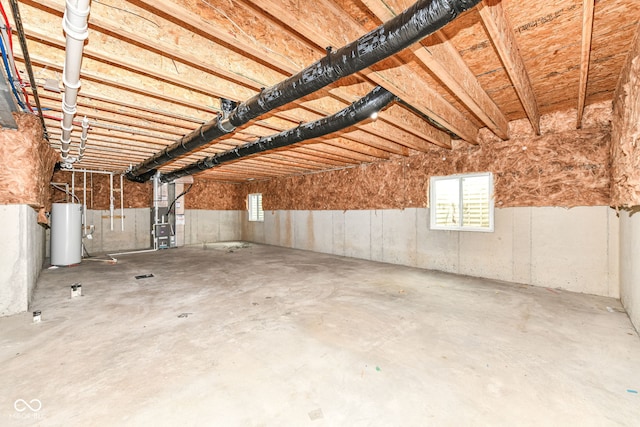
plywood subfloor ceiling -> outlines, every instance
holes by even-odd
[[[527,118],[535,130],[542,114],[576,108],[576,127],[585,104],[611,100],[640,18],[639,0],[486,0],[437,33],[358,74],[345,78],[322,90],[261,117],[224,138],[160,168],[167,172],[199,159],[336,112],[380,84],[403,100],[384,111],[376,121],[370,120],[336,134],[229,163],[202,173],[202,177],[224,181],[243,181],[332,169],[451,146],[452,136],[476,144],[479,130],[485,127],[502,139],[508,138],[508,121]],[[92,0],[89,38],[85,45],[77,119],[88,116],[91,126],[85,158],[74,167],[120,172],[136,164],[213,118],[220,110],[220,97],[241,101],[295,73],[322,57],[327,46],[341,47],[381,24],[412,4],[411,0],[133,0]],[[61,81],[64,58],[64,35],[61,24],[64,0],[22,0],[19,6],[52,146],[59,148],[61,94],[44,88],[47,78]],[[79,125],[74,131],[72,155],[77,155],[80,131]],[[18,42],[14,42],[18,68],[25,70]],[[1,0],[7,11],[11,10],[7,0]]]

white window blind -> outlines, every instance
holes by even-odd
[[[264,221],[264,212],[262,206],[262,193],[254,193],[248,195],[248,205],[249,221],[260,221],[260,222]]]
[[[430,225],[431,229],[477,231],[493,231],[494,226],[493,183],[493,177],[491,173],[458,175],[443,177],[432,177],[430,181]]]

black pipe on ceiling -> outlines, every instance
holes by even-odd
[[[463,12],[475,6],[481,0],[420,0],[403,12],[367,34],[337,50],[327,49],[327,55],[318,61],[294,75],[275,85],[264,89],[258,94],[236,106],[228,115],[220,115],[144,161],[133,167],[125,174],[129,180],[143,182],[153,176],[156,168],[170,161],[233,131],[238,127],[263,114],[316,91],[342,78],[362,70],[398,52],[443,27]]]
[[[160,175],[160,182],[170,182],[183,176],[195,174],[214,167],[223,163],[254,154],[294,144],[306,140],[320,137],[346,128],[370,117],[390,104],[397,97],[383,88],[378,86],[365,96],[339,112],[312,122],[302,124],[295,128],[284,131],[274,135],[260,138],[256,141],[238,146],[233,149],[210,156],[176,170]]]

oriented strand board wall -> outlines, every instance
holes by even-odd
[[[241,210],[245,209],[243,186],[238,184],[220,183],[195,177],[193,187],[184,197],[186,209],[219,210]],[[87,209],[104,210],[109,209],[110,187],[108,175],[87,173]],[[141,184],[124,179],[124,208],[147,208],[153,206],[153,186],[151,181]],[[82,203],[84,187],[83,180],[85,175],[81,172],[75,172],[75,193]],[[72,185],[72,174],[68,171],[56,171],[51,181]],[[57,191],[53,194],[52,201],[65,201],[65,193]],[[119,192],[114,191],[114,207],[120,208]],[[114,175],[114,189],[120,189],[120,175]],[[189,187],[187,183],[185,189]]]
[[[599,104],[587,108],[583,130],[572,129],[571,124],[575,123],[575,110],[546,116],[542,120],[542,136],[535,136],[525,119],[510,123],[511,140],[501,141],[484,132],[479,146],[464,145],[452,150],[439,149],[402,158],[330,172],[304,175],[247,184],[247,192],[262,192],[264,210],[328,210],[389,209],[427,206],[429,177],[461,173],[491,171],[495,176],[495,198],[497,207],[534,206],[559,206],[563,207],[609,205],[610,182],[609,171],[610,121],[611,111],[610,104]]]
[[[612,126],[612,169],[611,202],[612,206],[629,207],[640,205],[640,68],[640,26],[626,64],[622,71],[620,79],[614,98]]]
[[[48,183],[52,175],[58,155],[43,137],[42,128],[38,119],[34,114],[13,114],[18,125],[18,130],[0,129],[0,158],[3,164],[0,170],[0,204],[27,204],[38,210],[48,209],[50,189]],[[38,221],[47,222],[42,214]]]
[[[245,209],[245,192],[243,186],[239,184],[225,183],[221,183],[203,179],[198,179],[197,176],[194,180],[193,186],[189,192],[185,197],[185,209],[216,210],[241,210]],[[185,184],[185,188],[188,188],[188,184]]]
[[[87,209],[106,210],[110,208],[110,180],[109,175],[93,173],[87,173]],[[152,186],[151,182],[141,183],[132,182],[123,178],[123,183],[124,191],[123,196],[124,208],[144,208],[152,206]],[[73,180],[71,171],[56,171],[53,176],[52,182],[69,184],[70,190],[75,180],[75,194],[83,203],[84,191],[84,172],[76,172]],[[114,207],[120,208],[120,194],[118,190],[120,187],[120,175],[115,174],[113,179],[114,183]],[[65,201],[66,197],[64,193],[56,190],[52,195],[52,202]]]

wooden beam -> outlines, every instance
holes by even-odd
[[[143,136],[156,139],[161,140],[167,141],[167,144],[175,140],[174,137],[167,137],[162,135],[154,134],[144,131],[133,129],[135,128],[111,125],[94,121],[89,121],[90,129],[96,128],[105,129],[109,131],[121,132],[130,134]],[[45,119],[49,119],[46,116]],[[60,122],[56,120],[58,123]]]
[[[399,64],[394,70],[370,68],[362,71],[358,76],[366,76],[366,79],[384,87],[415,107],[424,114],[432,118],[464,139],[472,143],[477,143],[477,136],[478,130],[473,123],[435,91],[421,81],[407,86],[402,84],[398,80],[405,82],[415,81],[415,74],[403,64]],[[344,40],[331,39],[305,24],[278,2],[267,0],[254,1],[240,0],[245,4],[263,15],[265,19],[277,19],[281,25],[298,34],[303,39],[309,41],[318,53],[323,52],[327,46],[340,46],[344,44]],[[345,34],[346,37],[358,36],[367,33],[366,29],[354,21],[350,21],[350,34]],[[438,141],[429,140],[441,146],[449,144],[446,138],[437,133]],[[336,95],[340,92],[331,91]]]
[[[139,94],[145,96],[163,101],[180,105],[200,111],[203,111],[214,114],[219,113],[218,109],[201,105],[197,105],[187,100],[176,98],[136,86],[131,85],[116,81],[94,73],[86,71],[81,71],[81,79],[86,79],[104,85]],[[63,72],[63,67],[46,59],[31,55],[31,61],[33,65],[37,65],[61,73]],[[13,52],[17,59],[23,60],[22,52]]]
[[[78,96],[86,99],[90,101],[98,101],[138,111],[142,111],[150,113],[154,116],[162,116],[184,121],[193,123],[202,124],[206,122],[206,120],[182,115],[167,111],[154,108],[150,108],[143,105],[134,104],[125,102],[86,91],[83,89],[82,93],[78,93]]]
[[[116,66],[143,76],[149,76],[154,78],[194,92],[221,97],[232,97],[228,92],[211,92],[189,84],[179,79],[170,77],[152,70],[148,68],[106,55],[85,47],[85,54],[88,58]],[[402,143],[391,141],[374,132],[370,132],[372,136],[365,136],[363,132],[354,132],[343,137],[380,149],[388,151],[396,154],[407,155],[407,150],[403,147],[426,150],[427,145],[415,135],[406,135],[401,139]],[[101,29],[109,30],[129,41],[153,50],[158,49],[157,45],[153,47],[151,42],[138,35],[134,35],[107,23],[103,20],[93,19],[92,22],[95,26],[97,22]],[[28,37],[42,41],[52,46],[62,49],[64,48],[64,42],[50,37],[34,29],[28,29],[26,33]],[[178,52],[173,52],[174,57],[190,66],[203,67],[200,62],[196,64],[197,59],[187,58]],[[298,101],[293,103],[315,114],[317,119],[323,115],[317,109],[306,106]],[[297,118],[285,112],[281,112],[273,114],[296,123],[300,122]],[[259,84],[252,81],[244,83],[259,91]],[[447,136],[436,139],[438,142]],[[161,51],[166,54],[166,48]],[[84,71],[83,76],[89,74]],[[104,83],[109,81],[103,78]],[[278,132],[284,129],[280,128]],[[115,85],[117,82],[112,81]]]
[[[139,0],[150,10],[165,15],[180,25],[197,29],[199,33],[217,42],[229,43],[229,35],[209,23],[205,22],[192,13],[180,6],[172,3],[160,0]],[[266,61],[276,69],[290,76],[299,71],[289,62],[283,61],[282,56],[273,52],[256,50],[253,46],[233,37],[232,46],[238,51],[243,52],[248,56],[262,62]],[[441,146],[450,146],[450,139],[447,134],[428,125],[422,124],[419,128],[422,133],[413,135]],[[335,88],[338,90],[330,92],[347,104],[353,101],[354,94],[345,88]],[[403,122],[389,112],[381,113],[381,118],[395,126],[410,131]],[[327,45],[321,43],[314,48],[323,50]],[[454,109],[451,114],[458,114]],[[421,144],[417,143],[413,145],[419,146]]]
[[[583,0],[582,40],[581,48],[580,77],[577,112],[577,127],[579,130],[582,126],[582,122],[585,104],[589,70],[591,49],[594,17],[595,0]]]
[[[190,131],[197,127],[197,126],[192,123],[186,124],[177,124],[162,118],[162,116],[158,114],[152,115],[141,114],[133,112],[120,110],[112,107],[103,105],[104,104],[96,105],[85,101],[79,100],[77,103],[78,106],[90,109],[93,109],[123,116],[152,122],[183,129],[183,134]],[[61,102],[61,96],[53,96],[43,91],[39,91],[39,97],[46,100]],[[78,97],[82,99],[91,99],[91,96],[78,94]]]
[[[491,130],[502,139],[508,139],[508,121],[495,103],[482,87],[459,53],[442,32],[438,31],[434,34],[438,42],[427,45],[424,41],[410,48],[414,55],[447,87]],[[381,22],[385,22],[396,16],[398,11],[393,9],[383,0],[361,0],[376,15]]]
[[[91,122],[91,126],[101,122],[125,126],[131,129],[142,129],[157,132],[159,133],[141,133],[151,137],[166,138],[169,140],[175,140],[187,133],[182,129],[175,130],[176,128],[169,129],[151,124],[144,124],[123,120],[101,113],[94,113],[89,111],[84,106],[78,109],[76,119],[80,121],[82,116],[96,120]],[[60,113],[62,113],[62,104],[51,103],[51,101],[46,101],[42,103],[43,108]]]
[[[208,72],[236,83],[242,85],[249,87],[253,87],[258,83],[239,74],[230,72],[221,68],[202,63],[201,59],[191,55],[182,50],[167,45],[157,40],[155,45],[143,36],[138,33],[125,30],[121,25],[110,20],[90,14],[88,23],[90,28],[95,29],[105,34],[121,37],[127,42],[141,47],[152,52],[177,60],[202,71]],[[47,0],[31,0],[29,1],[56,12],[61,16],[64,12],[65,7],[63,3]],[[218,32],[225,41],[233,38],[222,32]],[[233,46],[233,44],[227,44],[227,46]]]
[[[523,59],[519,51],[515,38],[515,34],[500,2],[496,0],[483,0],[478,9],[484,25],[512,83],[533,128],[536,134],[540,135],[540,114],[534,91]]]
[[[137,62],[131,62],[123,59],[123,56],[117,56],[100,52],[88,46],[83,49],[83,57],[129,71],[142,76],[167,83],[184,89],[211,97],[230,97],[229,92],[217,92],[215,88],[204,88],[191,84],[183,79],[178,77],[173,77],[166,73],[157,71]],[[41,42],[64,51],[66,47],[64,39],[59,38],[54,38],[35,29],[25,26],[25,34],[27,38]],[[236,84],[231,82],[225,82],[230,85]],[[210,69],[206,72],[213,74]],[[257,88],[258,84],[253,83]]]
[[[111,130],[103,131],[99,129],[91,129],[90,136],[96,135],[119,139],[117,140],[131,141],[138,143],[152,144],[156,146],[156,151],[167,146],[167,142],[162,140],[156,140],[141,136],[132,134],[127,134],[121,131],[113,131]],[[61,135],[60,122],[58,121],[53,121],[46,118],[49,133],[53,135]],[[74,131],[80,131],[80,127],[74,125]],[[126,143],[130,145],[132,143]]]

